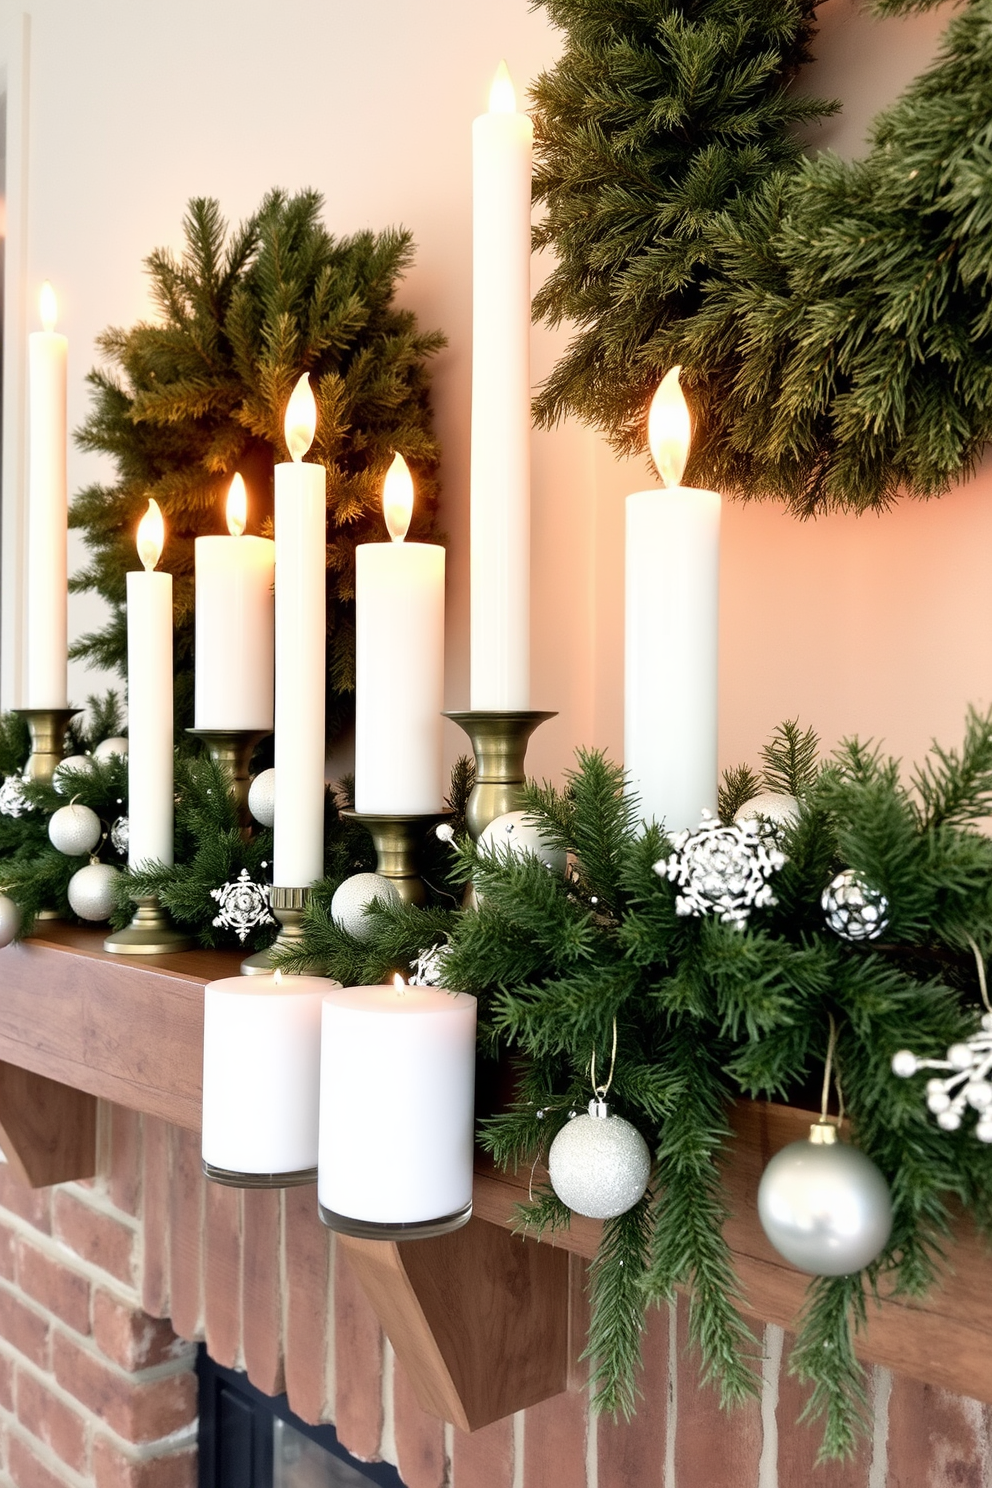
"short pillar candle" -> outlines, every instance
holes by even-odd
[[[454,1230],[469,1220],[472,1208],[476,998],[434,987],[405,986],[398,977],[393,985],[344,988],[327,992],[323,1000],[318,1195],[319,1214],[324,1223],[341,1233],[383,1240],[426,1237]]]

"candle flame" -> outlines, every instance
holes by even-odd
[[[648,445],[663,486],[670,488],[680,484],[687,459],[691,437],[691,418],[679,381],[681,367],[676,365],[665,375],[654,396],[650,408],[648,422]]]
[[[138,526],[137,533],[137,549],[140,560],[147,571],[154,570],[161,556],[164,545],[165,532],[163,516],[155,499],[149,499],[148,507]]]
[[[273,975],[273,980],[276,985],[281,985],[282,981],[282,974],[279,968],[275,968]]]
[[[39,312],[44,332],[50,332],[54,330],[57,319],[57,301],[54,289],[50,282],[46,280],[42,285],[39,296]]]
[[[316,428],[317,418],[316,402],[309,380],[309,374],[303,373],[295,386],[288,402],[284,422],[285,441],[292,461],[300,462],[311,446]]]
[[[247,517],[247,494],[244,480],[240,473],[235,473],[228,494],[226,508],[226,516],[228,529],[231,536],[240,537],[244,533]]]
[[[516,98],[515,89],[505,60],[501,60],[490,89],[489,102],[489,113],[512,114],[516,112]]]
[[[404,994],[408,988],[401,974],[394,974],[393,985],[395,990],[398,995]]]
[[[411,473],[403,456],[397,451],[386,474],[383,485],[382,502],[385,522],[392,541],[402,543],[408,531],[412,515],[414,496],[414,489]]]

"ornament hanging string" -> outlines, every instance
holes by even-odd
[[[980,949],[972,936],[968,934],[966,939],[974,955],[982,1001],[987,1012],[992,1013],[992,1004],[989,997],[985,965]]]
[[[821,1098],[821,1124],[828,1124],[828,1106],[831,1075],[837,1092],[838,1110],[836,1125],[839,1130],[843,1122],[845,1110],[843,1093],[838,1070],[836,1068],[837,1027],[833,1015],[828,1012],[829,1034]]]
[[[605,1085],[599,1086],[596,1080],[596,1052],[594,1047],[592,1051],[590,1063],[590,1075],[594,1097],[600,1101],[604,1101],[613,1081],[615,1070],[617,1047],[617,1020],[614,1016],[612,1027],[612,1047],[609,1073]]]

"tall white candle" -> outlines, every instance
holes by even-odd
[[[274,587],[275,543],[269,539],[245,535],[247,496],[242,476],[234,475],[227,502],[227,519],[230,535],[198,537],[195,542],[195,728],[202,730],[271,730],[273,725],[274,690]]]
[[[53,287],[46,281],[40,295],[40,312],[44,330],[29,335],[29,446],[26,707],[64,709],[67,705],[67,492],[66,469],[66,390],[67,338],[54,331],[57,309]]]
[[[326,473],[322,465],[302,462],[316,429],[316,404],[306,373],[299,380],[286,408],[285,435],[291,461],[275,466],[275,651],[276,661],[274,765],[275,769],[274,884],[279,887],[306,887],[323,877],[323,810],[325,750],[326,540]]]
[[[473,324],[471,470],[471,707],[475,710],[527,710],[530,705],[530,266],[532,121],[517,111],[513,85],[503,62],[492,87],[489,111],[473,122]]]
[[[324,1218],[332,1223],[336,1217],[371,1225],[422,1225],[469,1214],[472,1197],[476,998],[431,987],[407,987],[400,985],[347,988],[328,992],[323,1000],[318,1199]]]
[[[128,666],[129,776],[129,867],[152,861],[173,864],[174,811],[173,618],[173,587],[171,574],[154,571],[164,545],[164,524],[158,504],[152,499],[138,527],[137,548],[144,569],[126,574]]]
[[[396,454],[383,487],[383,507],[391,542],[359,545],[356,550],[356,713],[355,802],[358,812],[407,815],[441,811],[443,804],[442,738],[445,552],[439,545],[404,542],[413,511],[413,483],[402,455]]]
[[[678,381],[680,367],[668,372],[654,397],[649,422],[649,444],[665,488],[631,494],[626,501],[625,688],[624,754],[630,789],[639,796],[643,815],[674,831],[697,826],[702,809],[716,810],[717,782],[719,533],[721,500],[718,493],[680,486],[691,435],[689,415]]]

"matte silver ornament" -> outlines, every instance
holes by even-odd
[[[103,740],[93,749],[93,757],[103,760],[116,756],[126,758],[129,752],[129,741],[127,737],[121,736],[114,736]]]
[[[72,794],[79,784],[79,776],[92,774],[92,761],[88,755],[72,755],[60,761],[53,772],[52,785],[56,792],[64,796]]]
[[[275,810],[275,768],[268,768],[254,777],[249,788],[248,799],[248,806],[252,816],[263,827],[272,828],[274,824]]]
[[[70,880],[67,892],[70,905],[76,915],[88,921],[106,921],[114,908],[114,884],[121,871],[110,864],[92,863],[79,869]]]
[[[19,907],[8,895],[0,893],[0,947],[7,947],[15,938],[21,925],[21,912]]]
[[[796,1268],[813,1275],[833,1276],[857,1273],[883,1251],[892,1228],[892,1204],[887,1182],[877,1166],[859,1149],[838,1141],[835,1126],[817,1122],[809,1140],[792,1143],[773,1157],[762,1176],[758,1192],[758,1212],[763,1229],[775,1249]]]
[[[867,883],[853,869],[846,869],[837,875],[822,893],[821,903],[828,925],[840,938],[855,942],[876,939],[888,926],[888,901],[884,894]]]
[[[539,825],[532,821],[527,810],[519,809],[500,815],[490,822],[479,835],[478,846],[500,856],[521,858],[525,853],[533,853],[550,871],[564,875],[567,863],[567,854],[562,850],[551,845],[543,834]]]
[[[588,1113],[576,1116],[561,1129],[551,1145],[548,1162],[551,1184],[559,1199],[576,1213],[598,1219],[615,1217],[631,1209],[645,1193],[650,1176],[651,1158],[647,1144],[635,1127],[621,1117],[611,1115],[605,1101],[594,1099],[589,1102]]]
[[[100,840],[102,830],[100,820],[96,813],[83,804],[72,802],[54,812],[49,822],[48,833],[51,842],[58,851],[68,856],[78,856],[92,852]]]
[[[765,791],[745,802],[736,812],[734,818],[735,823],[742,823],[749,820],[759,820],[770,824],[774,827],[784,827],[792,825],[799,817],[799,805],[795,796],[785,793]]]
[[[399,905],[401,901],[400,893],[393,881],[380,874],[368,872],[354,875],[343,881],[333,895],[331,903],[331,915],[334,922],[348,934],[359,940],[367,939],[371,933],[371,925],[365,913],[366,908],[375,897],[389,905]]]

